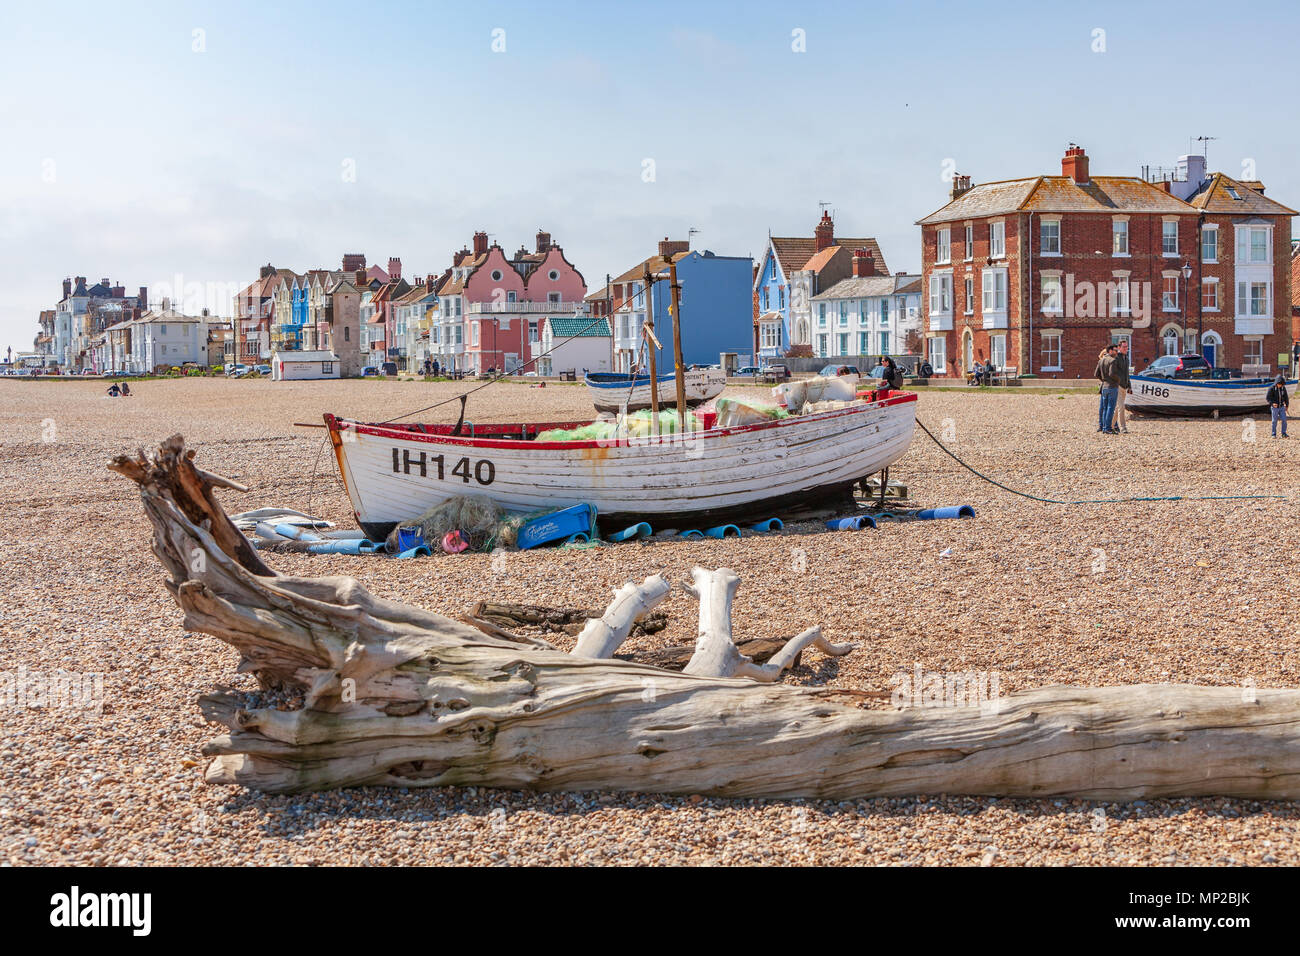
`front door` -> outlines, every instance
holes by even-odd
[[[968,332],[963,338],[963,372],[969,371],[973,366],[973,338]]]
[[[1216,367],[1216,344],[1211,341],[1203,342],[1202,348],[1203,356],[1207,362],[1212,367]]]

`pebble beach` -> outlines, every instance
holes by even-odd
[[[102,708],[0,706],[0,863],[15,865],[659,865],[1300,865],[1300,803],[1219,799],[1154,799],[1130,803],[951,796],[845,801],[758,801],[600,792],[532,793],[476,789],[360,789],[283,797],[203,783],[202,744],[221,731],[201,718],[196,700],[216,687],[255,688],[227,644],[182,628],[133,485],[104,468],[109,459],[180,432],[205,468],[250,486],[249,493],[219,492],[227,513],[283,505],[353,527],[351,510],[320,427],[322,412],[380,421],[457,395],[467,384],[361,380],[294,382],[194,378],[138,382],[130,399],[110,399],[103,381],[0,381],[0,553],[5,577],[0,674],[102,674]],[[1095,391],[1024,389],[921,391],[917,418],[965,462],[1005,485],[1049,500],[1152,499],[1101,504],[1054,504],[1018,496],[974,476],[918,429],[911,449],[890,471],[921,506],[972,505],[976,519],[882,524],[875,530],[827,533],[811,523],[740,539],[635,542],[601,548],[459,555],[396,562],[373,556],[267,554],[268,565],[290,574],[354,576],[375,594],[455,615],[481,600],[602,609],[617,586],[655,573],[682,582],[694,565],[732,567],[742,579],[734,616],[736,638],[788,637],[819,623],[830,640],[858,645],[848,657],[831,659],[810,648],[785,682],[879,692],[911,670],[995,672],[1002,693],[1050,685],[1196,684],[1250,688],[1294,688],[1300,678],[1300,616],[1295,565],[1300,438],[1270,439],[1267,416],[1195,420],[1133,417],[1128,435],[1097,434]],[[479,390],[468,403],[474,421],[576,421],[593,415],[581,386],[509,382]],[[628,652],[691,643],[697,632],[697,604],[677,591],[664,605],[670,627],[624,645]],[[455,421],[454,403],[415,420]],[[729,389],[723,394],[768,398],[766,389]]]

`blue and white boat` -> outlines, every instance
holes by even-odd
[[[1197,379],[1179,379],[1138,374],[1130,377],[1132,394],[1125,396],[1125,410],[1151,414],[1184,415],[1227,415],[1244,414],[1267,409],[1266,394],[1275,378]],[[1293,394],[1298,380],[1287,381],[1288,394]]]
[[[589,373],[584,376],[585,384],[597,410],[603,412],[634,411],[651,407],[650,375],[646,374]],[[683,375],[687,405],[698,405],[720,395],[725,385],[725,373],[716,369],[687,370]],[[676,406],[676,378],[672,372],[658,376],[658,400],[661,407]]]

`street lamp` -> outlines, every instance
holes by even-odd
[[[1187,305],[1187,286],[1192,270],[1189,261],[1185,260],[1181,270],[1184,281],[1183,286],[1183,298],[1182,303],[1183,321],[1184,329],[1186,325]],[[1198,334],[1197,347],[1196,351],[1198,355],[1203,355],[1203,328],[1203,315],[1198,313]]]

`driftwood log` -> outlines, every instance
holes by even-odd
[[[223,512],[212,491],[231,484],[197,469],[178,435],[152,454],[116,458],[108,467],[136,481],[186,629],[216,636],[240,651],[240,665],[294,704],[247,706],[247,697],[227,691],[202,698],[203,713],[229,730],[208,745],[207,781],[285,792],[363,785],[464,785],[553,790],[603,789],[750,797],[846,798],[936,793],[1021,796],[1063,795],[1119,800],[1156,796],[1226,795],[1260,799],[1300,799],[1300,695],[1298,691],[1159,685],[1095,688],[1051,687],[1008,695],[980,706],[870,711],[829,700],[830,691],[671,671],[632,661],[583,657],[488,633],[460,621],[373,596],[351,577],[290,577],[268,569]],[[725,573],[708,571],[696,591],[729,589]],[[720,605],[701,600],[703,631]],[[602,651],[618,638],[602,633]]]

